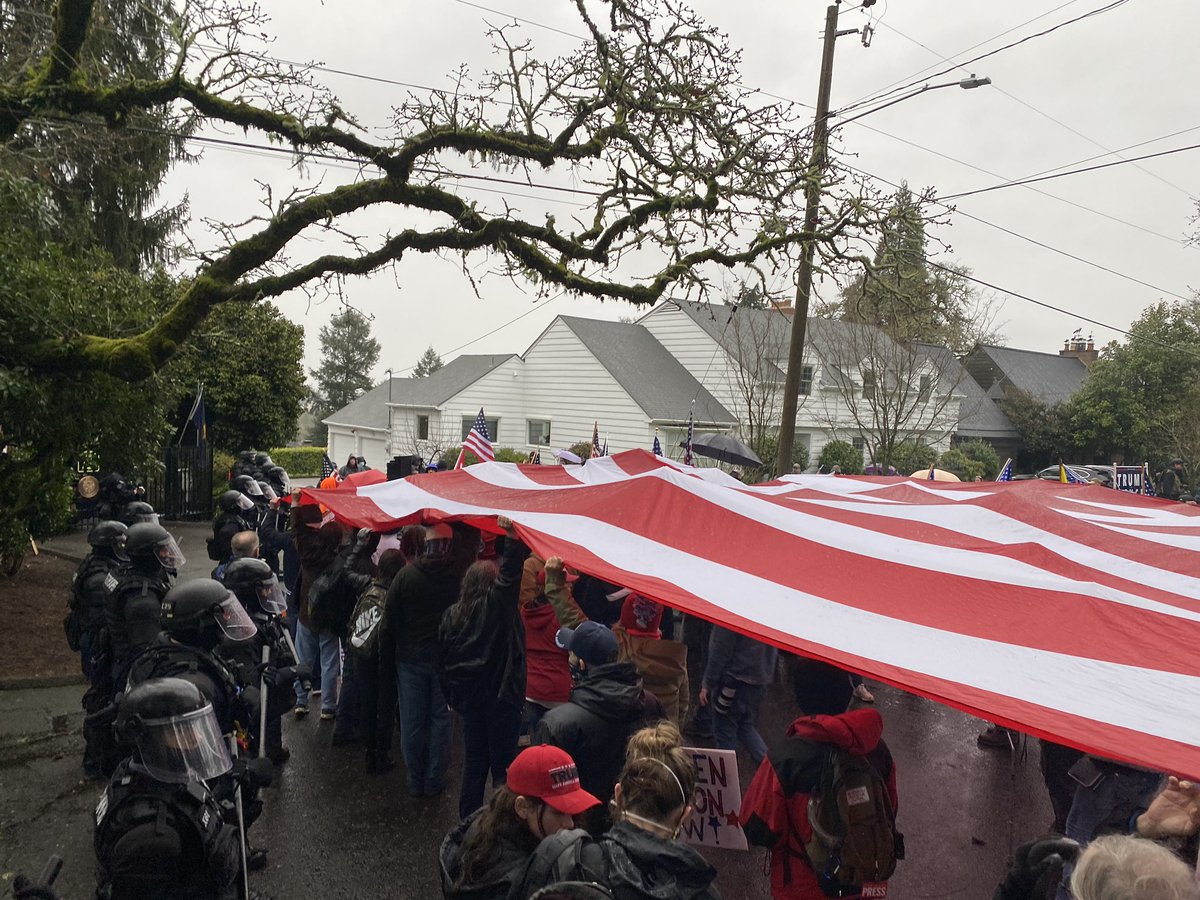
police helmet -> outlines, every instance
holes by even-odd
[[[123,515],[127,525],[131,525],[144,522],[149,523],[158,524],[159,520],[157,515],[152,505],[144,501],[135,501],[128,504],[125,509]]]
[[[186,560],[173,536],[160,525],[152,522],[140,522],[128,528],[125,547],[125,553],[132,561],[145,563],[152,561],[173,572],[183,566]]]
[[[115,520],[102,521],[91,529],[87,537],[88,544],[95,549],[112,549],[114,554],[123,552],[129,528],[123,523]]]
[[[218,499],[218,503],[222,511],[227,512],[235,512],[246,511],[253,508],[254,505],[252,500],[239,490],[229,490],[222,493]]]
[[[232,561],[226,566],[223,575],[223,583],[247,609],[255,612],[260,611],[272,615],[281,615],[286,609],[286,601],[277,578],[266,562],[258,558],[240,558]]]
[[[180,678],[153,678],[131,687],[121,699],[114,727],[119,738],[137,748],[138,762],[155,780],[182,784],[210,779],[230,771],[232,764],[211,705],[196,685]]]
[[[215,646],[218,640],[216,629],[233,641],[249,640],[258,630],[241,604],[226,586],[211,579],[198,579],[171,587],[163,599],[161,609],[161,623],[164,630],[187,643],[197,642],[207,647]]]
[[[261,496],[262,492],[256,480],[253,476],[246,474],[236,475],[229,484],[231,489],[242,493],[252,498],[257,496]]]
[[[267,466],[274,465],[269,453],[264,452],[257,452],[254,456],[254,463],[259,467],[265,469]]]

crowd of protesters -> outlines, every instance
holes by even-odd
[[[744,751],[756,768],[745,789],[740,821],[751,844],[768,848],[771,893],[774,898],[886,897],[886,885],[905,849],[897,823],[900,779],[883,735],[884,721],[860,679],[826,663],[788,656],[744,634],[689,618],[704,633],[695,706],[688,678],[688,646],[675,637],[679,614],[652,597],[572,571],[568,560],[531,555],[506,516],[496,518],[497,535],[461,522],[414,524],[389,535],[346,527],[318,504],[300,504],[285,479],[234,472],[213,529],[214,585],[223,579],[245,605],[259,628],[259,643],[248,652],[208,647],[244,686],[264,685],[267,731],[249,736],[249,746],[279,765],[288,759],[278,719],[289,709],[296,719],[307,717],[318,694],[320,718],[333,721],[334,744],[362,744],[364,773],[377,776],[396,768],[392,745],[397,726],[408,794],[433,797],[447,790],[453,716],[461,718],[460,824],[443,840],[438,858],[444,895],[465,900],[558,896],[674,899],[719,897],[712,865],[679,838],[691,814],[697,775],[682,732],[702,734],[717,748]],[[1195,881],[1176,853],[1192,853],[1200,817],[1200,790],[1189,783],[1044,743],[1042,761],[1059,835],[1022,846],[996,898],[1198,898]],[[790,683],[798,714],[782,740],[765,741],[756,724],[764,697],[782,669]],[[271,628],[294,632],[294,646]]]

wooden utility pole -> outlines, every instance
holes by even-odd
[[[776,463],[776,475],[790,474],[791,470],[800,382],[803,369],[803,355],[811,290],[815,239],[811,236],[804,244],[798,273],[794,312],[792,317],[791,332]],[[813,145],[809,166],[806,196],[805,229],[814,237],[819,226],[821,184],[826,163],[828,144],[828,116],[839,7],[837,1],[827,8],[821,69],[814,122]]]

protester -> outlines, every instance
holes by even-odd
[[[339,479],[343,480],[350,475],[365,471],[366,467],[361,462],[357,455],[351,454],[348,458],[346,464],[338,470]]]
[[[377,575],[362,594],[352,615],[347,653],[356,657],[355,668],[358,676],[359,730],[366,754],[366,771],[370,774],[384,774],[396,765],[390,756],[393,731],[396,719],[396,702],[394,644],[381,639],[386,630],[386,599],[388,588],[406,562],[405,554],[397,548],[386,552],[380,557]]]
[[[568,653],[556,643],[556,636],[561,623],[574,627],[585,618],[573,599],[565,570],[559,557],[552,557],[544,562],[532,555],[526,559],[523,569],[520,595],[521,613],[525,631],[527,677],[524,730],[531,735],[547,711],[568,701],[572,685]]]
[[[664,720],[638,730],[631,735],[626,746],[625,759],[626,765],[636,759],[647,757],[666,761],[675,749],[683,746],[683,737],[678,727],[670,721]]]
[[[562,882],[592,882],[606,888],[616,900],[717,900],[722,896],[715,884],[716,871],[698,851],[678,839],[684,824],[693,813],[692,800],[697,779],[693,760],[682,748],[674,747],[662,757],[639,757],[624,765],[611,802],[613,825],[595,841],[582,831],[561,832],[544,840],[533,854],[517,889],[510,896],[526,899],[545,886]]]
[[[739,743],[745,747],[755,765],[761,763],[767,752],[767,747],[756,727],[757,718],[767,686],[774,678],[778,652],[776,648],[721,626],[714,626],[710,640],[708,659],[698,700],[701,706],[712,704],[712,728],[717,747],[735,751]]]
[[[414,563],[403,568],[389,587],[385,611],[386,631],[380,638],[391,643],[396,662],[402,749],[407,769],[407,789],[411,796],[436,796],[444,790],[450,725],[450,717],[436,668],[438,649],[437,631],[444,613],[457,599],[460,580],[450,556],[455,534],[449,525],[437,524],[426,527],[423,553]]]
[[[309,593],[312,583],[335,560],[342,538],[344,528],[336,522],[322,523],[320,508],[314,504],[303,505],[293,502],[290,528],[300,561],[300,574],[297,593],[298,621],[295,640],[301,664],[314,669],[319,658],[321,694],[321,719],[332,720],[336,714],[338,685],[341,669],[340,647],[337,637],[330,633],[313,630],[310,626]],[[310,692],[303,681],[297,680],[295,691],[296,695],[295,718],[301,718],[308,715]]]
[[[648,721],[663,718],[661,706],[653,696],[644,691],[641,678],[631,661],[617,661],[618,647],[615,635],[608,629],[592,621],[585,621],[576,628],[561,628],[558,641],[571,655],[571,664],[579,671],[579,682],[572,690],[569,702],[549,711],[541,720],[531,739],[537,744],[547,743],[563,748],[576,760],[584,788],[604,801],[611,798],[629,736]]]
[[[687,646],[681,642],[664,639],[660,627],[664,617],[664,607],[656,601],[635,592],[631,592],[623,599],[619,622],[612,627],[619,646],[619,659],[632,661],[643,679],[644,686],[658,698],[668,718],[678,725],[686,720],[690,702],[690,689],[687,671]]]
[[[544,838],[574,826],[574,818],[601,802],[581,788],[577,770],[569,754],[555,747],[541,746],[524,749],[508,768],[508,781],[494,792],[487,807],[475,812],[447,835],[442,844],[439,856],[443,895],[454,900],[503,900],[524,871],[530,855]]]
[[[520,578],[528,550],[518,539],[511,520],[501,515],[496,524],[506,532],[500,568],[491,560],[476,561],[463,576],[459,600],[444,613],[438,633],[439,663],[444,693],[451,708],[462,715],[464,754],[459,813],[463,819],[482,805],[489,769],[494,787],[504,784],[507,767],[516,755],[526,684],[525,633],[519,609]]]
[[[810,715],[797,718],[788,729],[787,737],[760,765],[743,798],[741,817],[749,843],[770,848],[771,895],[776,900],[811,900],[840,894],[829,892],[844,885],[827,884],[826,871],[815,871],[812,863],[814,831],[810,801],[816,798],[824,804],[834,803],[830,788],[835,768],[845,766],[838,750],[863,761],[862,767],[876,776],[857,785],[864,812],[885,803],[893,822],[898,800],[895,768],[889,751],[882,739],[883,721],[877,710],[864,708],[836,714],[846,703],[836,696],[827,713],[810,701]],[[887,846],[885,839],[872,842],[892,865],[902,856],[902,844]],[[886,869],[870,879],[879,892],[892,871]],[[860,896],[862,882],[859,891],[847,890],[840,896]],[[841,678],[849,695],[849,682]]]

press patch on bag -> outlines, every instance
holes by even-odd
[[[884,900],[887,896],[887,882],[879,883],[864,883],[862,887],[861,897],[865,900]]]
[[[847,806],[853,806],[870,803],[870,794],[868,788],[864,786],[852,788],[847,790],[845,794]]]

